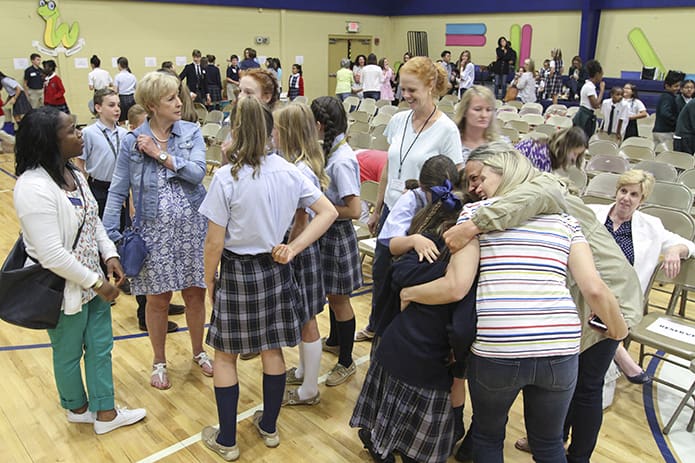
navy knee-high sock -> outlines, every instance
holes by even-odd
[[[336,321],[338,336],[338,340],[340,348],[339,363],[348,368],[352,363],[352,355],[356,325],[355,317],[346,321]]]
[[[214,387],[217,406],[219,423],[219,434],[217,438],[217,443],[230,448],[236,444],[236,435],[237,413],[239,394],[239,384],[228,387]]]
[[[465,436],[465,429],[464,425],[463,418],[464,405],[457,407],[453,407],[454,417],[454,438],[456,442]]]
[[[337,321],[333,310],[329,306],[330,327],[329,334],[326,340],[326,344],[329,345],[334,346],[339,344],[338,332],[337,325]]]
[[[260,424],[261,428],[265,431],[271,433],[276,432],[276,423],[279,415],[285,388],[286,374],[272,375],[263,373],[263,400],[264,404],[263,415]]]

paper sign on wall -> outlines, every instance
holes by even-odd
[[[156,57],[145,57],[145,67],[157,67],[157,61]]]
[[[15,58],[13,59],[14,69],[17,70],[22,70],[26,69],[29,65],[29,59],[27,58]]]
[[[116,57],[112,57],[111,59],[111,63],[113,68],[117,68],[118,66],[118,58]]]
[[[295,56],[295,62],[296,64],[303,65],[303,61],[304,57],[302,56]]]
[[[89,67],[87,58],[75,58],[74,60],[76,70],[77,69],[86,69]]]
[[[185,56],[176,56],[175,58],[175,62],[176,66],[185,66],[187,63],[187,57]]]

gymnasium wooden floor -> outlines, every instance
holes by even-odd
[[[149,340],[137,328],[134,297],[121,295],[113,309],[113,327],[116,338],[113,354],[113,365],[117,404],[131,407],[146,407],[148,414],[144,422],[97,437],[90,425],[69,424],[59,403],[52,373],[51,353],[46,332],[21,329],[0,321],[0,371],[4,377],[0,382],[0,462],[127,462],[131,461],[198,462],[218,462],[222,460],[204,447],[199,438],[201,427],[218,423],[211,379],[203,376],[192,361],[188,333],[181,331],[168,335],[167,348],[170,376],[173,386],[169,391],[158,391],[149,386],[151,355]],[[260,358],[239,362],[240,388],[238,439],[242,462],[371,462],[348,421],[368,365],[369,343],[355,343],[355,356],[358,363],[358,374],[345,384],[334,388],[321,387],[321,402],[318,406],[284,408],[278,421],[282,444],[276,449],[266,449],[249,418],[262,402]],[[614,404],[606,412],[598,446],[594,454],[593,463],[659,462],[664,460],[648,424],[643,403],[642,388],[631,384],[621,377],[618,381]],[[0,215],[3,225],[0,231],[0,255],[3,259],[17,236],[18,226],[12,205],[13,171],[13,155],[0,154]],[[532,462],[531,456],[513,449],[514,440],[524,434],[521,402],[519,398],[510,415],[505,446],[506,461],[516,463]],[[370,300],[369,286],[354,295],[353,305],[357,314],[357,327],[363,326],[368,315]],[[321,373],[325,375],[337,360],[333,355],[323,354]],[[297,361],[296,349],[286,349],[286,360],[289,367]],[[320,318],[320,329],[327,333],[328,319],[325,311]],[[182,328],[185,324],[185,316],[172,317]],[[470,420],[470,404],[466,404],[466,424]]]

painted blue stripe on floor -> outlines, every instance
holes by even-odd
[[[445,34],[477,35],[486,35],[486,25],[482,23],[467,23],[465,24],[446,24]]]
[[[41,343],[39,344],[35,344],[11,346],[0,346],[0,352],[9,351],[50,348],[51,347],[50,343]],[[134,339],[140,338],[149,336],[146,332],[117,336],[114,337],[114,341]],[[351,298],[363,295],[372,292],[371,284],[362,286],[365,289],[351,293]],[[188,331],[188,327],[180,327],[176,332],[184,332]],[[209,324],[205,324],[205,328],[209,328]]]
[[[666,463],[677,463],[677,459],[674,456],[662,432],[654,405],[654,400],[653,393],[656,386],[656,382],[651,384],[643,385],[643,400],[647,421],[655,441]],[[648,366],[647,372],[651,377],[655,376],[660,360],[659,358],[653,357]],[[656,355],[664,355],[664,352],[658,351]]]
[[[14,179],[17,179],[17,176],[3,168],[0,168],[0,171],[6,174]]]

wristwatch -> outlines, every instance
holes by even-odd
[[[103,286],[104,282],[103,278],[99,276],[95,283],[91,286],[91,289],[96,290],[100,289]]]
[[[159,163],[164,164],[167,160],[169,156],[169,155],[167,152],[163,151],[161,152],[160,152],[157,159]]]

